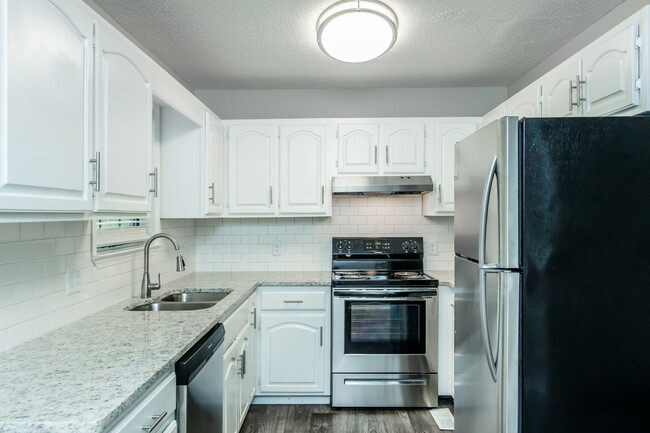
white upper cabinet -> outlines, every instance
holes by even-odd
[[[338,139],[338,159],[337,164],[339,173],[376,173],[378,170],[379,125],[375,124],[339,124],[337,133]]]
[[[425,126],[423,123],[413,124],[397,124],[387,123],[382,126],[382,136],[384,155],[383,161],[384,165],[383,169],[384,173],[424,173],[425,167]]]
[[[456,173],[454,167],[454,152],[455,144],[470,135],[478,129],[480,118],[467,118],[465,119],[441,119],[436,122],[435,131],[435,156],[436,166],[434,192],[423,195],[423,215],[432,216],[440,216],[453,215],[454,209],[454,181]]]
[[[540,102],[540,87],[537,83],[533,83],[510,98],[504,104],[504,116],[516,116],[520,118],[529,117],[541,117]]]
[[[229,129],[228,151],[229,167],[229,189],[228,206],[230,214],[274,214],[277,206],[277,188],[274,189],[276,175],[277,159],[278,127],[271,125],[231,125]]]
[[[88,211],[92,209],[89,160],[92,152],[93,60],[93,18],[74,1],[62,0],[0,0],[0,210],[35,211]]]
[[[581,87],[578,82],[580,81],[580,67],[581,63],[579,58],[572,58],[562,64],[545,75],[540,81],[542,92],[542,105],[543,117],[569,117],[581,115],[579,99],[582,95],[579,91]]]
[[[326,202],[331,199],[325,195],[328,190],[326,183],[326,125],[280,125],[280,213],[307,213],[311,214],[326,213]]]
[[[640,48],[640,39],[638,42],[639,26],[636,22],[625,26],[607,34],[606,38],[585,50],[582,59],[584,87],[585,89],[583,115],[588,116],[600,116],[612,114],[639,105],[640,99],[640,85],[638,73],[638,67]]]
[[[224,154],[223,131],[221,120],[216,116],[207,111],[205,121],[205,129],[206,133],[205,140],[206,155],[205,162],[206,181],[204,184],[205,215],[220,215],[223,210],[223,204]]]
[[[97,56],[99,72],[97,111],[98,122],[97,147],[98,155],[95,172],[98,178],[95,211],[136,212],[142,213],[150,211],[150,194],[151,184],[150,175],[152,140],[152,114],[151,67],[150,60],[115,30],[107,26],[100,26]]]
[[[425,170],[425,142],[426,136],[425,123],[421,122],[406,123],[396,122],[390,119],[373,123],[339,123],[337,132],[338,142],[337,173],[342,174],[423,174]]]

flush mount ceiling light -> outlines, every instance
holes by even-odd
[[[338,60],[353,63],[365,62],[380,56],[389,50],[393,45],[397,37],[397,17],[391,8],[378,1],[372,0],[358,1],[345,0],[332,5],[322,13],[318,20],[317,27],[317,38],[320,48],[328,55]]]

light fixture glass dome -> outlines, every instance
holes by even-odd
[[[333,5],[324,11],[319,18],[317,26],[317,37],[320,48],[328,55],[338,60],[353,63],[364,62],[380,56],[389,50],[395,42],[397,35],[397,18],[394,12],[386,5],[375,0],[355,1],[346,0]]]

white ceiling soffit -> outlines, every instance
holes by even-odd
[[[619,4],[619,0],[383,0],[396,12],[399,22],[397,41],[391,50],[379,58],[360,64],[343,63],[328,57],[318,47],[315,28],[318,17],[334,0],[96,0],[94,1],[194,89],[279,89],[507,86]]]

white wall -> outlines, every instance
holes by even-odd
[[[139,296],[143,268],[142,255],[138,254],[129,261],[99,269],[92,265],[90,255],[90,221],[59,222],[0,224],[0,352],[134,296]],[[161,222],[161,230],[176,236],[181,244],[182,252],[187,258],[187,272],[194,271],[195,225],[194,220],[165,220]],[[161,243],[158,250],[152,250],[150,271],[153,276],[160,272],[163,283],[184,275],[175,271],[175,254],[170,243],[157,242]],[[65,267],[78,267],[81,271],[81,292],[66,297],[65,290]]]
[[[538,64],[516,81],[508,86],[508,96],[511,96],[542,76],[561,63],[604,34],[616,25],[642,8],[650,3],[646,0],[626,0],[595,23],[582,32],[577,36]],[[585,7],[588,7],[588,2],[585,2]],[[495,104],[491,109],[499,104]]]
[[[399,196],[394,197],[346,198],[335,197],[333,203],[333,216],[326,218],[267,218],[215,219],[197,220],[196,271],[331,271],[331,238],[337,236],[423,236],[425,243],[425,270],[453,270],[453,217],[425,217],[421,215],[421,196]],[[282,256],[272,256],[272,243],[277,240],[282,243]],[[436,242],[437,254],[432,254],[431,245]]]
[[[198,90],[194,93],[200,99],[222,119],[253,119],[351,117],[434,117],[457,116],[482,116],[488,111],[505,100],[507,96],[506,87],[477,87],[475,88],[404,88],[382,89],[286,89],[256,90],[222,90],[216,89]]]

